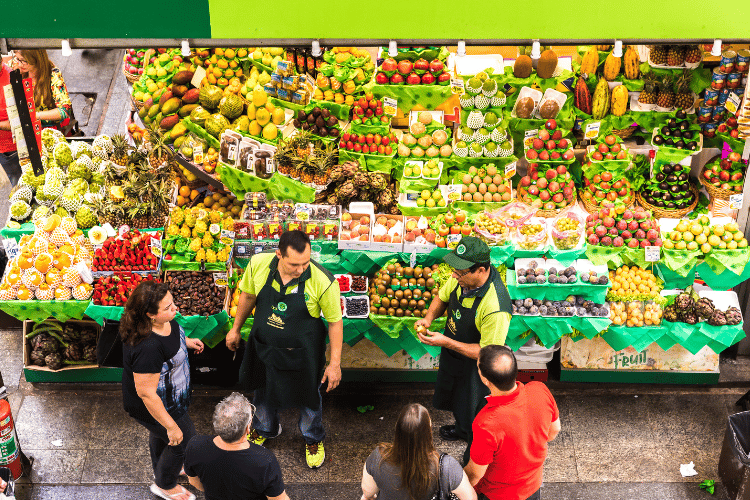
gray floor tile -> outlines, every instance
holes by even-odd
[[[31,449],[25,447],[24,451],[26,455],[34,458],[30,481],[34,484],[76,484],[80,482],[83,471],[86,454],[86,450],[55,449],[57,450],[41,449],[39,450]]]
[[[313,470],[307,467],[306,462],[303,444],[301,442],[293,447],[273,450],[281,468],[283,477],[285,483],[321,484],[328,483],[331,467],[331,456],[327,453],[326,461],[322,467]]]
[[[544,466],[544,480],[554,482],[575,482],[579,480],[578,472],[576,462],[576,452],[572,443],[566,444],[555,441],[548,448],[548,454]]]
[[[87,449],[109,449],[121,447],[148,450],[148,431],[125,412],[122,408],[122,397],[114,398],[100,398],[92,409],[91,424]]]
[[[326,447],[327,458],[326,465],[329,469],[329,482],[348,482],[361,480],[362,471],[365,461],[372,451],[373,448],[362,443],[354,442],[334,442]]]
[[[576,442],[575,453],[578,476],[581,482],[647,482],[664,481],[667,468],[665,464],[666,457],[663,449],[654,447],[653,443],[633,444],[626,441],[613,440],[609,443],[593,444]]]
[[[153,484],[154,476],[148,450],[120,448],[113,449],[88,450],[80,482],[86,484]]]
[[[21,442],[25,448],[38,450],[47,449],[58,449],[51,441],[62,440],[62,449],[86,450],[91,428],[90,402],[84,396],[66,393],[42,392],[26,396],[16,418],[17,433]]]

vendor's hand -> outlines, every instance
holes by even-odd
[[[443,334],[439,332],[432,332],[428,330],[423,331],[425,332],[417,332],[418,338],[423,344],[435,346],[444,347],[447,345],[447,337]]]
[[[2,479],[0,479],[0,493],[4,492],[6,490],[8,483],[6,482]]]
[[[429,322],[424,318],[417,320],[414,325],[415,331],[417,331],[422,327],[426,329],[427,329],[431,326],[431,322]]]
[[[226,342],[227,348],[231,351],[236,351],[240,344],[241,335],[239,329],[232,328],[228,333],[226,338]]]
[[[322,384],[328,381],[328,386],[325,392],[329,392],[334,389],[338,386],[341,380],[341,369],[339,364],[335,364],[331,363],[326,367],[321,383]]]
[[[204,346],[203,342],[197,339],[190,338],[186,338],[186,343],[187,347],[194,350],[196,354],[200,354],[204,350]]]
[[[169,442],[169,446],[177,446],[182,442],[183,438],[183,434],[180,428],[176,424],[168,429],[167,428]]]

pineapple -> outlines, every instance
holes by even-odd
[[[148,161],[150,166],[153,170],[157,170],[166,164],[170,163],[173,157],[173,153],[169,146],[164,141],[163,136],[159,133],[157,127],[157,131],[150,132],[150,137],[153,147],[148,157]]]
[[[669,46],[655,46],[652,50],[650,54],[650,59],[652,64],[657,65],[667,65],[667,59]]]
[[[665,75],[660,89],[658,93],[656,102],[657,106],[664,108],[673,108],[675,104],[675,95],[673,91],[673,81],[671,76]]]
[[[687,45],[685,52],[685,63],[696,64],[701,61],[702,55],[700,48],[696,45]]]
[[[112,156],[110,160],[114,163],[121,166],[126,166],[128,163],[128,155],[130,148],[124,136],[120,134],[118,134],[112,137],[113,151]]]
[[[148,206],[145,204],[136,202],[136,205],[128,211],[128,214],[132,219],[131,227],[141,229],[147,228],[148,224]]]
[[[659,89],[658,81],[655,76],[653,72],[649,72],[644,75],[644,90],[640,94],[638,98],[638,102],[642,104],[656,104],[657,96]]]
[[[672,45],[669,49],[667,55],[667,65],[672,66],[683,66],[685,61],[685,53],[684,46],[678,45]]]
[[[692,76],[690,70],[685,70],[681,76],[677,79],[677,93],[675,99],[675,108],[686,110],[692,108],[694,104],[694,99],[693,94],[690,88],[690,84]]]

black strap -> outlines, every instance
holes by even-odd
[[[99,366],[108,367],[123,367],[123,346],[119,331],[119,322],[104,319],[103,327],[100,333],[96,348],[97,361]]]
[[[437,500],[442,500],[442,480],[441,482],[442,476],[442,467],[443,459],[446,453],[441,452],[439,458],[437,478],[437,494],[435,498]]]

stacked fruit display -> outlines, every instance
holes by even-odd
[[[511,200],[512,192],[512,188],[509,180],[499,173],[496,166],[492,164],[486,164],[479,168],[473,166],[469,167],[468,173],[461,175],[462,195],[462,200],[466,202],[507,202]]]
[[[165,238],[163,245],[166,260],[173,260],[173,256],[180,256],[189,262],[226,263],[231,255],[231,246],[222,242],[221,230],[234,231],[234,222],[230,215],[225,215],[222,211],[201,209],[202,208],[183,209],[176,207],[171,209]]]
[[[630,207],[634,202],[635,198],[635,194],[631,188],[629,180],[623,175],[607,171],[603,171],[590,178],[588,177],[583,177],[585,188],[581,194],[581,198],[588,203],[598,205],[606,201],[616,204],[623,204]]]
[[[128,74],[136,76],[144,74],[144,61],[146,49],[138,49],[130,48],[132,49],[127,49],[123,57],[125,65],[125,70]]]
[[[449,84],[451,79],[451,74],[447,71],[446,62],[446,58],[440,55],[436,58],[429,61],[423,58],[412,57],[402,59],[397,62],[394,58],[390,57],[384,59],[375,76],[375,83],[379,85],[441,85],[445,86]]]
[[[423,317],[439,290],[437,281],[433,278],[433,273],[437,272],[440,266],[436,264],[430,267],[417,266],[412,268],[407,265],[396,262],[387,264],[370,280],[370,312],[374,314],[401,317],[408,316]]]
[[[91,245],[72,217],[61,217],[54,214],[48,217],[37,217],[34,222],[35,228],[34,235],[24,235],[19,241],[20,253],[8,263],[8,267],[0,286],[0,300],[70,300],[72,296],[76,300],[88,300],[92,292],[92,286],[83,282],[77,265],[82,264],[87,268],[91,266]]]
[[[172,79],[172,83],[162,91],[157,91],[152,98],[146,100],[145,104],[139,111],[139,116],[147,126],[153,123],[164,132],[165,141],[169,143],[185,135],[187,131],[185,125],[179,122],[184,118],[190,116],[193,111],[199,107],[199,89],[188,87],[194,73],[192,70],[183,70],[176,73]]]
[[[160,281],[151,274],[143,274],[132,272],[114,272],[113,274],[96,278],[94,283],[94,287],[92,300],[95,305],[124,307],[133,290],[143,281]]]
[[[670,163],[654,166],[652,177],[644,185],[639,194],[645,202],[651,205],[668,210],[681,210],[689,207],[697,200],[689,179],[690,167],[677,164]]]
[[[510,234],[510,230],[505,221],[498,217],[493,213],[487,212],[486,210],[477,214],[474,220],[474,229],[479,238],[486,242],[490,246],[496,246],[505,244],[509,240]]]
[[[227,287],[217,285],[212,273],[184,271],[171,271],[166,273],[165,280],[174,298],[174,304],[183,316],[211,316],[217,314],[224,308],[227,292]]]
[[[250,60],[255,66],[259,63],[264,71],[268,68],[275,70],[280,61],[286,60],[286,50],[281,47],[257,47],[248,49],[247,53]],[[242,58],[246,57],[240,52],[244,49],[238,49],[237,57]]]
[[[430,226],[434,229],[437,234],[435,242],[438,247],[448,247],[447,240],[448,235],[455,235],[459,238],[454,242],[452,242],[451,247],[455,247],[460,236],[466,236],[473,235],[474,231],[474,219],[461,209],[454,212],[450,211],[444,214],[440,214],[432,219]]]
[[[574,212],[570,211],[557,217],[554,221],[551,230],[551,235],[552,241],[555,247],[562,250],[566,250],[578,247],[581,241],[581,237],[584,232],[584,224],[581,216]]]
[[[657,222],[650,213],[638,207],[633,210],[628,209],[621,205],[614,207],[604,207],[596,213],[588,216],[586,222],[586,232],[588,244],[593,245],[636,248],[644,248],[648,246],[663,246]]]
[[[394,182],[381,173],[366,171],[357,161],[349,161],[345,163],[334,166],[330,174],[330,182],[325,190],[319,192],[316,197],[316,203],[325,203],[331,205],[340,205],[347,208],[351,201],[368,201],[373,203],[377,213],[390,213],[396,215],[400,213],[397,204],[397,191]]]
[[[562,130],[558,128],[556,120],[552,119],[546,121],[543,127],[531,141],[531,147],[525,151],[527,160],[534,162],[567,163],[571,163],[574,159],[571,141],[563,137]]]
[[[313,134],[319,137],[324,138],[330,137],[334,139],[338,138],[341,133],[339,121],[336,116],[333,116],[328,109],[316,106],[307,111],[303,110],[298,111],[296,117],[292,122],[295,128],[304,130],[308,130]]]
[[[216,85],[222,89],[227,88],[232,80],[236,78],[237,80],[234,86],[238,86],[239,80],[244,74],[241,63],[241,59],[248,57],[248,50],[245,48],[216,48],[212,49],[197,49],[193,58],[193,63],[197,66],[205,67],[206,75],[201,82],[201,86],[207,84]]]
[[[748,242],[736,222],[724,224],[711,225],[708,216],[702,216],[695,220],[681,220],[673,231],[669,232],[664,243],[664,248],[680,250],[695,250],[699,249],[706,255],[716,249],[727,249],[731,250],[748,248]]]
[[[417,159],[428,158],[445,158],[450,157],[453,153],[453,149],[449,143],[449,136],[444,126],[434,122],[432,114],[428,112],[420,112],[417,117],[417,121],[411,124],[409,132],[404,134],[402,137],[397,150],[400,157]],[[432,127],[432,132],[428,132],[428,127]]]
[[[353,103],[352,114],[352,125],[355,132],[358,125],[372,126],[379,125],[390,126],[392,116],[385,114],[382,100],[376,98],[371,92],[367,92],[365,95]]]
[[[338,104],[352,105],[356,96],[361,90],[362,86],[369,81],[374,71],[375,67],[367,50],[350,47],[336,47],[324,53],[323,57],[325,61],[318,69],[318,74],[316,78],[316,86],[312,98],[316,100],[331,101]]]
[[[696,151],[700,149],[700,128],[687,120],[684,111],[678,111],[677,116],[683,118],[670,118],[665,125],[655,130],[651,142],[658,147],[669,147],[684,150]]]
[[[531,163],[529,167],[529,173],[520,179],[517,195],[519,200],[536,208],[548,211],[561,209],[574,201],[576,197],[575,185],[570,173],[565,165],[554,165]]]
[[[97,332],[93,324],[78,322],[67,323],[63,325],[54,320],[47,320],[35,323],[26,336],[30,346],[29,360],[32,365],[45,366],[52,370],[58,370],[67,365],[83,365],[96,364],[97,360],[96,354]]]
[[[609,272],[609,276],[612,286],[607,295],[607,300],[617,302],[635,300],[653,300],[660,297],[660,293],[663,287],[663,283],[655,276],[651,270],[642,268],[635,266],[622,266]]]
[[[147,102],[150,99],[159,100],[153,96],[161,89],[165,89],[171,82],[172,78],[177,72],[185,70],[193,70],[194,68],[190,62],[184,61],[178,49],[157,49],[157,51],[164,51],[157,54],[145,65],[143,73],[138,81],[133,84],[132,96],[135,101],[142,104]]]
[[[701,321],[705,321],[710,325],[714,326],[737,325],[742,322],[742,315],[740,310],[735,307],[729,307],[726,311],[722,311],[716,308],[712,300],[706,297],[700,298],[692,287],[689,287],[675,297],[673,302],[664,309],[664,319],[671,322],[681,322],[693,325]]]
[[[739,153],[731,151],[726,158],[718,159],[706,165],[702,173],[704,180],[713,186],[720,189],[737,192],[742,192],[744,183],[744,177],[747,166],[741,161],[741,157]]]
[[[101,248],[97,248],[94,252],[92,271],[156,271],[159,263],[159,258],[152,253],[152,241],[160,238],[150,233],[141,233],[136,229],[132,229],[116,237],[107,238],[103,243]]]
[[[482,72],[466,81],[466,93],[460,96],[461,112],[463,126],[458,129],[455,150],[457,156],[464,157],[502,157],[511,156],[513,149],[512,141],[502,125],[502,108],[506,101],[504,93],[498,89],[497,82],[489,78],[486,73]]]
[[[605,160],[621,160],[624,162],[630,162],[632,159],[627,148],[623,146],[621,139],[614,135],[610,134],[599,138],[598,142],[595,147],[589,150],[586,157],[593,163]]]
[[[447,207],[447,202],[443,196],[442,191],[438,189],[434,191],[422,190],[416,200],[417,207],[435,208],[436,207]]]
[[[393,155],[392,145],[398,141],[392,132],[386,135],[382,135],[377,133],[361,133],[359,134],[346,132],[342,134],[340,143],[338,148],[358,153],[387,156]]]

